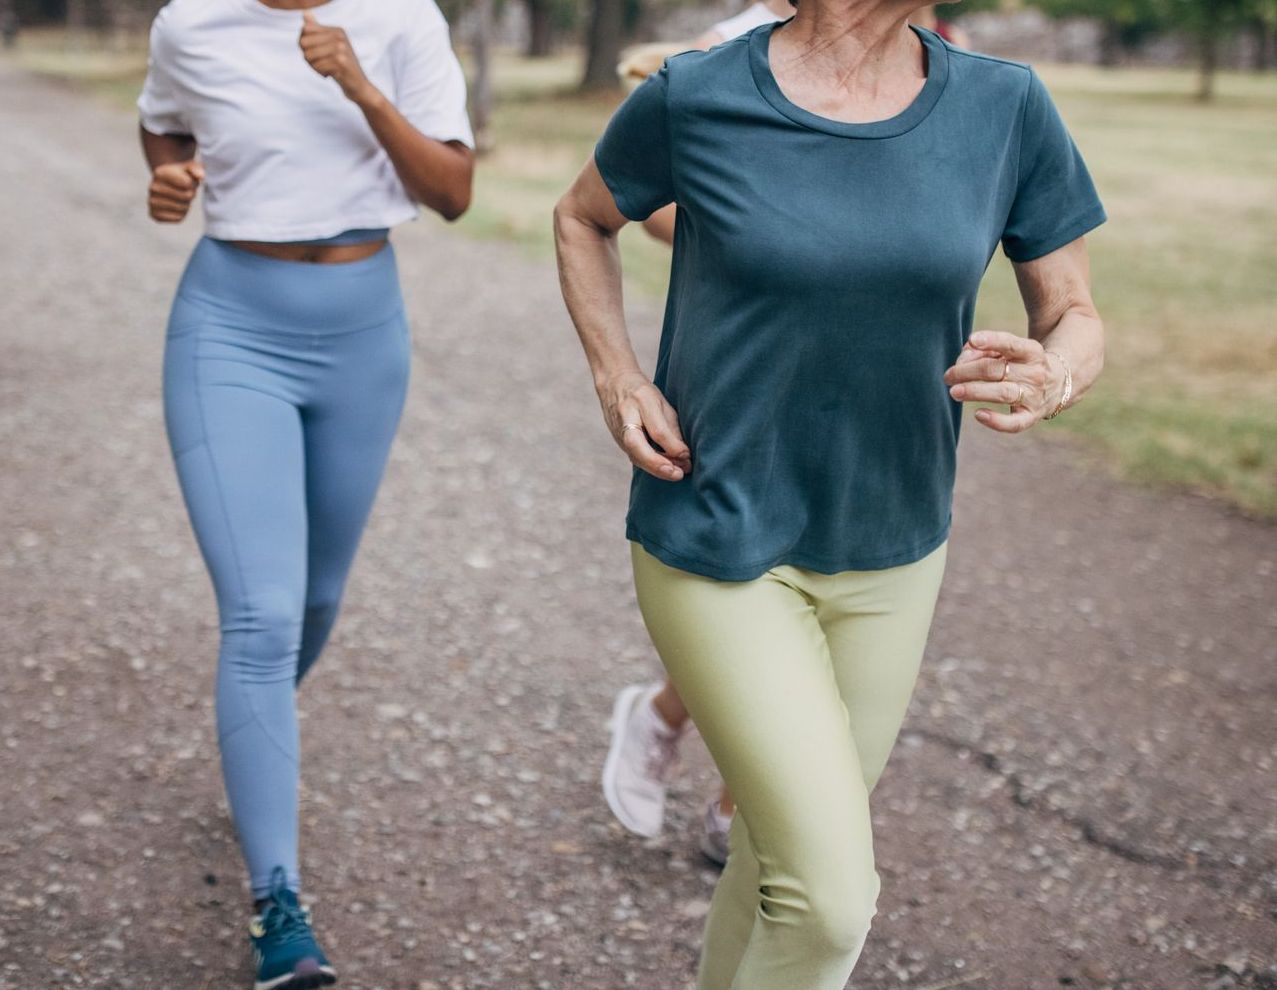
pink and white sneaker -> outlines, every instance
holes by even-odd
[[[719,798],[714,798],[707,807],[704,818],[700,849],[704,856],[719,867],[725,866],[728,857],[729,847],[728,837],[733,816],[721,813]]]
[[[653,706],[653,699],[660,690],[661,684],[628,686],[618,694],[610,722],[611,742],[602,774],[602,787],[608,806],[619,822],[629,831],[646,838],[658,836],[663,826],[668,781],[676,764],[682,731],[670,728]]]

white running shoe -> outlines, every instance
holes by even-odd
[[[677,760],[681,730],[670,729],[651,703],[662,685],[629,685],[618,694],[610,721],[611,741],[602,775],[604,796],[613,814],[626,829],[642,837],[651,838],[659,834],[663,825],[667,785]]]
[[[708,805],[703,822],[703,831],[700,848],[703,855],[712,862],[721,867],[725,866],[728,857],[729,847],[728,837],[733,816],[721,813],[719,798],[714,798]]]

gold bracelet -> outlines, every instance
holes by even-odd
[[[1064,368],[1065,378],[1062,394],[1058,404],[1052,412],[1043,419],[1047,420],[1054,419],[1066,408],[1072,396],[1073,383],[1071,370],[1068,361],[1059,353],[1055,351],[1046,351],[1047,354],[1052,354],[1060,360]]]

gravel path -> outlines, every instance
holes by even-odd
[[[400,439],[332,647],[304,693],[304,862],[318,920],[351,989],[680,990],[690,976],[714,875],[695,853],[695,827],[712,775],[694,746],[675,790],[671,827],[659,841],[638,842],[611,824],[596,785],[612,693],[657,671],[632,601],[621,522],[627,473],[602,429],[550,266],[423,221],[396,236],[416,331],[414,385]],[[875,801],[885,896],[854,987],[1004,990],[1066,986],[1150,990],[1277,985],[1277,575],[1277,531],[1197,499],[1116,485],[1050,432],[1009,441],[970,428],[964,444],[953,553],[927,665],[905,734]],[[219,784],[212,719],[213,600],[181,507],[163,436],[158,379],[166,303],[196,231],[148,225],[131,118],[0,65],[0,507],[5,521],[0,556],[0,989],[245,987],[244,886]],[[658,312],[647,304],[633,314],[650,354]]]

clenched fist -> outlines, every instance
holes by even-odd
[[[304,12],[299,44],[306,61],[320,75],[334,79],[340,86],[347,97],[359,105],[376,93],[375,87],[366,77],[345,31],[338,27],[320,25],[309,12]]]
[[[178,223],[186,216],[205,174],[202,164],[193,160],[161,164],[154,169],[148,192],[148,208],[151,219],[163,223]]]

